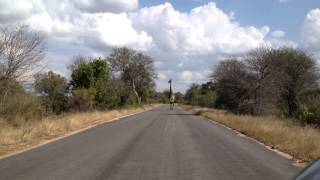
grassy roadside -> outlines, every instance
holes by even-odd
[[[265,144],[273,148],[277,149],[290,155],[296,160],[303,162],[309,162],[315,159],[320,156],[320,145],[319,141],[320,137],[320,133],[319,129],[308,126],[303,127],[298,124],[293,122],[288,119],[283,119],[276,117],[271,116],[259,117],[247,115],[236,115],[222,110],[218,110],[209,108],[204,108],[182,105],[184,109],[191,111],[195,113],[206,117],[238,131],[250,137],[252,137]]]
[[[114,110],[102,112],[100,111],[89,112],[69,113],[57,116],[51,116],[41,121],[34,121],[29,123],[25,123],[18,127],[14,127],[5,123],[0,123],[0,157],[6,155],[24,150],[50,141],[56,138],[64,136],[95,125],[115,120],[120,117],[152,109],[158,105],[145,105],[142,107],[132,108],[134,107],[118,110]]]

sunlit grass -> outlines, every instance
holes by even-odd
[[[111,121],[116,118],[140,112],[150,109],[157,105],[144,105],[146,106],[135,108],[128,108],[120,110],[102,111],[87,112],[71,113],[55,116],[51,116],[39,121],[35,120],[30,122],[23,123],[16,127],[6,123],[0,119],[0,156],[3,155],[28,148],[35,145],[40,144],[48,140],[88,127],[98,124]]]
[[[209,108],[203,108],[188,106],[184,106],[186,109],[225,125],[251,137],[252,137],[267,145],[289,154],[295,159],[308,162],[315,159],[320,156],[320,143],[318,143],[320,138],[320,130],[316,128],[308,126],[302,126],[295,122],[290,119],[281,118],[273,116],[261,116],[239,115],[233,114],[222,110],[218,110]]]

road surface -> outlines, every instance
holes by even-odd
[[[264,179],[276,180],[291,179],[300,169],[292,165],[292,162],[280,156],[251,140],[239,136],[223,127],[214,124],[203,118],[177,108],[173,111],[169,111],[169,106],[161,106],[150,111],[98,126],[88,130],[12,157],[0,160],[0,179],[7,180],[15,179],[28,180],[43,180],[47,179],[68,180],[93,180],[97,179],[130,180],[151,180],[156,179],[173,180],[213,180],[217,179],[226,180],[241,179],[245,180]]]

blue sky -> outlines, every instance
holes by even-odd
[[[271,46],[275,48],[286,46],[297,48],[302,48],[313,54],[315,58],[320,59],[320,0],[217,0],[213,1],[201,0],[104,0],[0,0],[0,25],[23,23],[29,25],[33,29],[45,32],[47,36],[48,51],[45,59],[48,65],[47,69],[63,75],[68,78],[70,73],[67,67],[72,61],[73,57],[79,54],[92,57],[107,56],[114,47],[128,47],[140,51],[151,56],[154,60],[158,76],[156,83],[157,90],[161,91],[168,88],[167,79],[173,79],[175,91],[185,91],[193,83],[201,83],[208,81],[208,77],[215,65],[224,58],[247,52],[260,46]]]

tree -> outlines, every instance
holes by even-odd
[[[10,79],[18,79],[27,74],[28,74],[38,66],[43,59],[45,51],[44,35],[40,32],[29,29],[29,27],[25,25],[19,25],[15,26],[6,26],[0,29],[0,81]]]
[[[249,89],[250,109],[253,111],[250,113],[258,115],[272,113],[278,109],[276,106],[282,87],[282,83],[284,79],[285,75],[283,62],[279,60],[278,55],[278,50],[270,47],[261,47],[256,49],[255,49],[244,55],[243,60],[246,67],[251,78],[251,81],[247,81]]]
[[[176,92],[175,95],[175,99],[176,103],[183,103],[184,101],[183,102],[184,97],[182,93],[180,92]]]
[[[299,93],[304,91],[306,89],[310,88],[314,88],[318,86],[318,82],[319,77],[318,70],[316,65],[316,61],[308,54],[301,50],[297,50],[290,48],[282,48],[278,50],[277,59],[283,61],[283,70],[285,74],[283,81],[283,89],[281,95],[281,99],[280,103],[284,105],[286,110],[285,111],[286,115],[292,116],[296,113],[299,107],[298,102],[298,97]]]
[[[152,58],[134,50],[126,48],[115,48],[112,52],[108,58],[108,62],[109,62],[113,71],[120,73],[120,77],[123,82],[129,87],[130,87],[133,92],[137,98],[139,104],[140,104],[148,90],[154,88],[154,80],[156,76]]]
[[[187,91],[185,96],[184,97],[187,102],[193,105],[196,105],[206,107],[214,107],[217,99],[216,90],[212,82],[208,82],[200,85],[196,84],[192,84],[190,87]]]
[[[71,75],[71,80],[70,84],[71,84],[73,88],[87,88],[87,89],[95,86],[95,83],[99,80],[108,80],[109,70],[108,71],[108,66],[105,60],[100,58],[91,60],[85,60],[87,59],[81,56],[76,56],[78,57],[75,57],[73,65],[72,64],[70,68],[72,72]]]
[[[8,94],[10,90],[10,83],[23,80],[27,77],[34,74],[39,67],[43,59],[45,52],[45,36],[40,32],[32,30],[26,25],[17,25],[15,26],[5,26],[0,28],[0,93],[2,94],[2,98],[0,98],[0,108],[4,108],[4,103]]]
[[[250,102],[249,94],[250,88],[250,83],[247,83],[252,81],[252,78],[249,73],[244,63],[235,59],[229,59],[219,63],[215,68],[211,77],[216,88],[216,91],[218,98],[216,101],[216,105],[221,108],[225,108],[229,110],[240,112],[252,112],[251,106],[252,102]]]
[[[72,80],[71,81],[72,88],[75,90],[82,89],[74,94],[72,98],[73,106],[77,106],[78,102],[84,101],[93,101],[89,98],[94,94],[94,103],[96,107],[100,109],[107,109],[114,108],[121,105],[122,93],[122,85],[116,80],[110,79],[110,73],[109,66],[106,60],[101,58],[97,58],[89,60],[81,56],[77,56],[74,60],[74,63],[69,67],[72,71],[71,76]],[[91,109],[91,107],[87,106],[88,108],[78,106],[77,110],[86,109]],[[84,89],[88,90],[86,93]],[[79,97],[83,95],[86,97]],[[92,89],[90,91],[87,89]],[[93,103],[91,102],[87,104]]]
[[[213,72],[212,79],[217,90],[218,99],[216,104],[221,107],[239,112],[258,115],[265,114],[276,114],[280,112],[290,116],[298,116],[299,111],[301,110],[300,106],[307,107],[312,107],[305,104],[299,104],[299,96],[307,89],[317,89],[319,77],[318,71],[315,60],[308,54],[304,51],[285,47],[276,49],[268,47],[262,47],[248,52],[240,58],[231,60],[221,61]],[[310,102],[305,97],[303,102]]]
[[[59,75],[54,73],[51,71],[47,72],[49,73],[44,73],[36,74],[35,77],[35,84],[34,82],[35,91],[41,95],[42,99],[42,103],[45,108],[47,112],[59,113],[66,110],[67,106],[67,99],[66,95],[68,86],[67,81],[65,78]]]
[[[198,84],[192,84],[188,90],[186,91],[185,100],[188,102],[193,105],[199,105],[199,94],[200,94],[199,90],[200,88]]]
[[[100,81],[97,81],[95,86],[96,90],[96,94],[95,98],[97,107],[101,109],[108,109],[115,108],[121,105],[121,88],[120,84],[116,81],[112,80],[106,81],[98,80]]]

